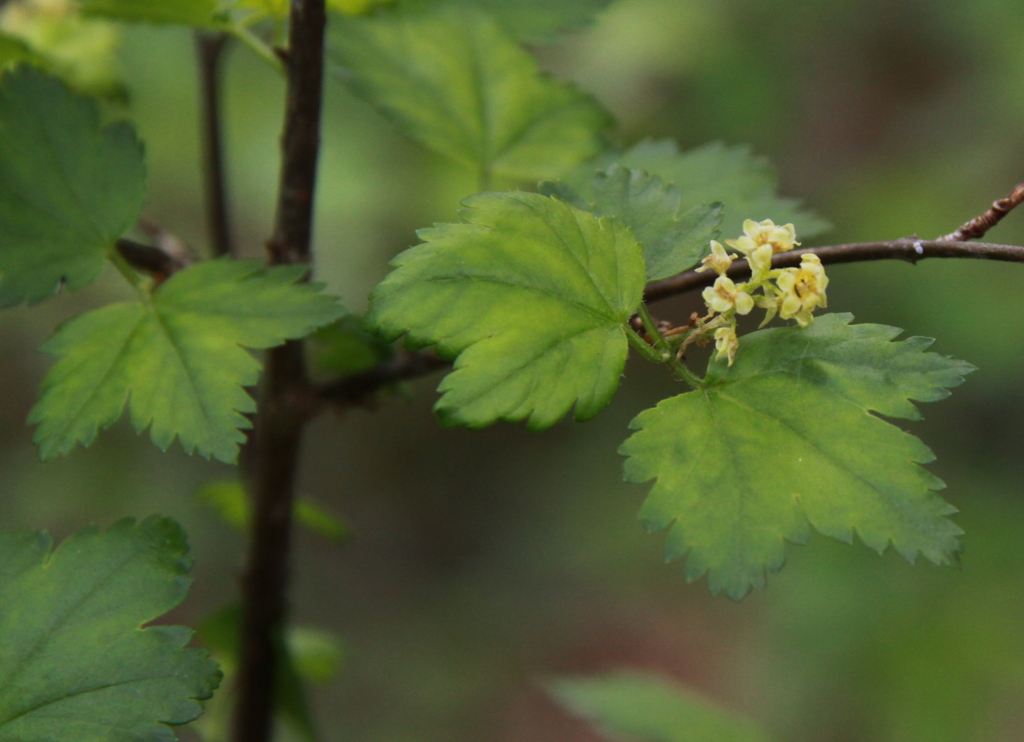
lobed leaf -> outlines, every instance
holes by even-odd
[[[179,24],[203,28],[220,26],[222,21],[217,17],[220,9],[218,0],[77,0],[84,15],[109,18],[115,20],[156,24]]]
[[[464,201],[463,223],[441,225],[418,232],[425,243],[404,252],[391,263],[397,269],[373,292],[367,323],[389,340],[408,332],[410,345],[436,345],[441,357],[457,357],[454,370],[438,387],[444,394],[435,408],[445,424],[482,427],[499,420],[528,420],[528,428],[537,430],[552,426],[576,403],[576,420],[590,419],[607,405],[619,382],[628,351],[625,324],[641,302],[645,270],[639,246],[624,225],[572,207],[554,198],[517,191],[480,194]]]
[[[729,146],[716,142],[682,153],[675,142],[668,140],[654,141],[646,140],[621,153],[608,153],[591,165],[580,169],[568,180],[572,185],[583,188],[598,170],[605,169],[615,163],[627,168],[646,171],[677,187],[684,208],[703,203],[721,202],[726,208],[719,230],[727,238],[740,236],[744,219],[772,219],[778,224],[794,223],[799,238],[811,237],[830,229],[830,224],[811,212],[801,209],[799,201],[777,195],[777,179],[767,159],[753,155],[749,146]]]
[[[165,742],[175,738],[167,726],[185,724],[201,715],[201,701],[210,697],[220,681],[220,671],[205,651],[186,647],[193,632],[173,625],[140,627],[172,609],[185,597],[189,584],[186,538],[175,522],[154,516],[137,524],[128,518],[101,532],[92,526],[68,538],[55,551],[47,533],[0,533],[0,740],[75,740],[79,742]]]
[[[34,438],[44,460],[69,452],[78,443],[89,446],[99,430],[116,422],[130,397],[131,422],[138,432],[149,426],[152,442],[165,451],[177,436],[185,450],[233,464],[245,435],[240,431],[251,426],[244,413],[254,412],[255,403],[243,387],[255,384],[261,365],[245,348],[265,349],[305,335],[344,314],[340,304],[314,284],[297,284],[307,269],[301,265],[262,270],[258,261],[219,260],[198,264],[176,274],[154,291],[150,302],[113,304],[86,314],[64,325],[42,348],[60,358],[43,380],[41,398],[30,414],[29,423],[40,423]]]
[[[686,577],[692,581],[707,573],[711,591],[739,599],[753,587],[763,587],[766,569],[776,571],[784,564],[784,541],[805,542],[809,524],[823,534],[850,543],[855,532],[865,544],[881,553],[890,545],[911,562],[920,554],[938,564],[954,562],[961,530],[945,517],[957,511],[934,493],[944,484],[919,465],[935,459],[923,442],[873,414],[912,419],[920,417],[911,400],[926,402],[941,399],[974,368],[967,363],[924,351],[933,341],[916,337],[893,343],[899,329],[873,324],[851,325],[851,314],[821,315],[810,327],[769,329],[744,336],[733,367],[712,360],[704,389],[671,398],[635,417],[630,427],[638,431],[623,444],[626,480],[638,483],[657,480],[639,515],[649,531],[668,529],[665,548],[666,561],[686,557]]]
[[[628,739],[637,742],[768,742],[769,736],[746,719],[726,712],[684,687],[666,678],[630,672],[622,672],[603,676],[560,679],[550,684],[551,694],[569,711],[590,721],[610,739]]]
[[[537,180],[559,174],[598,154],[604,147],[603,135],[611,120],[589,96],[541,74],[534,59],[506,35],[496,22],[473,8],[442,5],[394,13],[382,13],[370,18],[338,18],[333,25],[331,47],[334,58],[345,68],[347,82],[409,136],[431,149],[475,169],[486,179],[493,175]]]
[[[722,204],[699,204],[680,214],[682,199],[675,185],[665,185],[660,178],[639,170],[632,170],[614,164],[610,169],[598,173],[590,183],[588,195],[592,203],[576,193],[568,184],[547,182],[541,184],[540,191],[602,216],[612,216],[624,223],[643,246],[647,280],[652,281],[673,276],[697,265],[710,250],[709,243],[719,235],[717,227],[722,218]]]
[[[25,65],[4,76],[0,97],[0,301],[0,307],[39,302],[53,295],[62,283],[75,290],[88,284],[99,274],[116,242],[136,221],[144,203],[145,177],[142,147],[130,125],[122,123],[102,128],[94,102],[70,93],[63,83],[33,68]]]

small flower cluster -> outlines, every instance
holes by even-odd
[[[704,290],[703,297],[710,313],[700,320],[694,340],[713,334],[719,360],[727,358],[730,366],[740,345],[736,333],[736,315],[748,315],[755,306],[767,310],[762,326],[777,315],[784,319],[794,319],[802,328],[811,325],[815,308],[827,306],[826,290],[828,279],[819,258],[812,254],[802,255],[800,268],[771,269],[772,256],[798,246],[793,224],[778,226],[770,219],[759,223],[748,219],[743,224],[744,235],[734,240],[725,240],[726,244],[748,259],[752,274],[750,281],[738,285],[725,275],[735,258],[719,241],[711,241],[711,252],[703,261],[698,271],[713,270],[719,275],[714,284]]]

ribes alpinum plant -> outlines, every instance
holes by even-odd
[[[686,152],[668,140],[621,144],[610,115],[587,93],[542,71],[529,49],[589,20],[607,0],[514,3],[480,0],[8,0],[0,14],[0,305],[7,308],[58,300],[110,271],[121,277],[133,298],[92,309],[57,327],[41,349],[53,359],[28,419],[41,460],[79,455],[122,416],[163,451],[177,442],[186,453],[241,466],[237,481],[210,483],[201,496],[249,535],[240,598],[200,625],[200,649],[187,628],[150,624],[186,597],[189,563],[184,532],[161,516],[84,529],[55,546],[45,531],[0,534],[0,741],[63,740],[106,742],[173,739],[170,727],[203,718],[195,728],[207,739],[269,740],[277,717],[314,738],[300,655],[317,641],[289,624],[286,607],[292,521],[343,539],[344,526],[295,494],[303,427],[324,411],[361,404],[402,381],[442,372],[435,409],[441,425],[481,428],[504,421],[542,432],[569,415],[582,422],[601,414],[619,388],[630,352],[659,366],[684,391],[636,414],[621,448],[627,481],[651,486],[639,514],[645,529],[662,534],[666,561],[680,561],[687,581],[705,578],[711,591],[739,600],[785,563],[787,542],[804,543],[812,532],[945,565],[956,562],[963,534],[927,465],[934,457],[926,444],[891,420],[919,420],[917,404],[942,400],[974,367],[930,350],[932,340],[828,310],[829,263],[952,256],[1024,261],[1024,248],[973,242],[1024,199],[1024,186],[945,238],[806,247],[829,224],[778,193],[773,173],[747,148],[714,143]],[[311,272],[323,87],[346,84],[410,139],[471,171],[480,192],[464,194],[458,220],[420,229],[417,244],[396,256],[361,317],[318,284]],[[117,24],[178,24],[196,29],[204,97],[209,244],[195,252],[146,219],[146,154],[123,106],[132,106],[105,65],[116,54]],[[228,43],[255,53],[288,81],[275,224],[263,260],[241,259],[228,216],[218,66]],[[766,739],[758,729],[715,710],[686,690],[649,676],[622,674],[551,682],[551,695],[610,734],[642,740]],[[688,317],[657,319],[650,305],[686,292],[699,292],[705,307]],[[334,374],[325,381],[309,373],[311,362]],[[706,368],[697,367],[702,346],[712,346]]]

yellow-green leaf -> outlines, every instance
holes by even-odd
[[[243,414],[255,411],[255,403],[243,387],[256,383],[261,365],[245,348],[268,348],[306,335],[345,312],[334,298],[320,292],[318,284],[297,284],[307,270],[303,265],[263,269],[257,261],[220,260],[200,263],[174,275],[154,292],[150,301],[114,304],[88,313],[61,327],[42,349],[61,358],[42,381],[42,397],[30,414],[29,422],[40,423],[34,438],[44,460],[67,453],[77,444],[90,445],[100,428],[111,426],[129,403],[133,427],[140,432],[149,426],[152,442],[165,451],[177,436],[185,450],[233,464],[250,422]]]
[[[640,304],[644,283],[644,265],[638,243],[621,223],[582,211],[553,198],[517,191],[480,194],[464,201],[463,223],[442,225],[418,232],[424,243],[401,254],[392,263],[397,269],[374,290],[367,322],[389,340],[408,332],[411,345],[435,344],[441,357],[457,357],[454,372],[445,378],[436,410],[444,423],[481,427],[499,420],[527,420],[530,430],[552,426],[575,404],[576,420],[588,419],[604,408],[617,388],[628,350],[625,324]]]

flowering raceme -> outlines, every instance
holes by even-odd
[[[779,316],[784,319],[795,319],[802,328],[810,325],[813,320],[812,312],[818,306],[827,307],[827,299],[825,291],[829,280],[817,255],[809,254],[801,256],[801,267],[783,270],[776,280],[776,285],[781,292],[778,301]]]
[[[715,358],[733,364],[739,345],[736,329],[736,316],[749,314],[755,306],[767,310],[762,327],[778,314],[783,319],[793,319],[803,328],[813,323],[813,311],[818,307],[827,307],[826,288],[829,281],[819,258],[812,254],[802,255],[800,268],[770,269],[773,255],[788,251],[799,245],[793,224],[777,225],[769,219],[759,222],[748,219],[743,224],[744,234],[735,240],[725,240],[725,244],[745,256],[751,268],[752,280],[738,285],[726,275],[735,259],[719,241],[711,240],[711,253],[704,258],[698,271],[713,270],[719,275],[714,284],[704,290],[702,295],[709,311],[698,323],[691,340],[715,338],[717,354]]]

